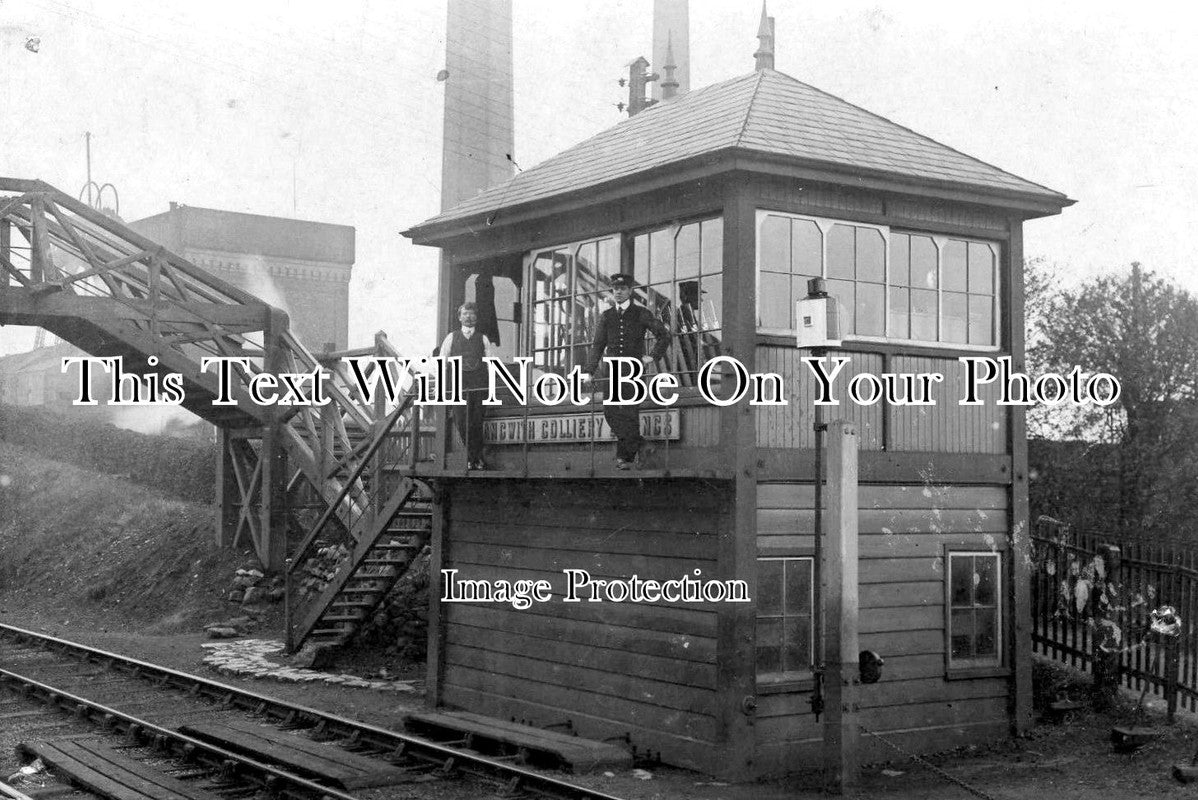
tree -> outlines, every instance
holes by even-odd
[[[1186,291],[1133,263],[1128,273],[1093,278],[1074,290],[1053,290],[1037,314],[1039,321],[1028,359],[1037,366],[1065,375],[1076,365],[1085,373],[1107,372],[1119,380],[1122,392],[1117,404],[1109,407],[1086,406],[1075,410],[1063,426],[1063,433],[1073,438],[1103,439],[1119,444],[1120,528],[1125,535],[1167,529],[1188,516],[1198,498],[1198,331],[1198,301]]]

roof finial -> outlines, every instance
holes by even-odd
[[[766,4],[763,0],[761,20],[757,37],[759,41],[759,48],[754,55],[756,62],[755,70],[759,71],[767,69],[774,69],[775,58],[774,45],[774,18],[767,15]]]
[[[665,76],[661,84],[662,94],[662,99],[667,100],[671,99],[677,95],[679,84],[674,75],[677,65],[676,66],[672,46],[672,30],[667,35],[667,47],[663,69]]]

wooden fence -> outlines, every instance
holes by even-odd
[[[1033,650],[1079,669],[1093,671],[1096,647],[1101,643],[1118,651],[1120,682],[1139,692],[1147,682],[1150,694],[1165,697],[1170,719],[1178,707],[1198,711],[1198,547],[1146,541],[1118,541],[1109,536],[1076,531],[1056,521],[1042,518],[1037,524],[1033,540],[1032,598]],[[1181,619],[1181,633],[1174,637],[1149,634],[1152,610],[1172,605]]]

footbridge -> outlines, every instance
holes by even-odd
[[[417,463],[424,459],[428,431],[411,391],[401,391],[393,401],[365,401],[337,353],[312,354],[289,330],[287,314],[198,267],[101,212],[41,181],[0,178],[0,324],[40,326],[96,358],[121,357],[125,373],[148,376],[145,388],[171,374],[180,376],[183,406],[216,426],[219,436],[217,533],[221,545],[252,545],[265,568],[288,575],[289,644],[295,649],[308,639],[340,644],[350,636],[412,563],[428,540],[431,492],[415,476]],[[323,371],[327,405],[260,404],[251,396],[252,382],[261,375],[298,375]],[[222,403],[219,371],[205,359],[236,358],[240,366],[229,370],[228,404]],[[354,355],[398,356],[382,333],[372,346]],[[402,387],[414,384],[409,375],[391,375]]]

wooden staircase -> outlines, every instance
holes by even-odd
[[[40,180],[0,178],[0,324],[37,325],[97,357],[122,357],[126,373],[182,376],[184,407],[218,426],[221,437],[218,488],[222,534],[233,547],[248,539],[266,568],[285,569],[292,589],[301,571],[335,548],[343,557],[306,591],[288,592],[288,642],[295,647],[307,640],[341,644],[358,629],[417,558],[430,537],[431,493],[410,477],[424,454],[420,410],[410,390],[399,397],[368,402],[340,359],[351,356],[374,357],[366,371],[385,369],[404,385],[413,375],[381,332],[371,348],[314,356],[288,329],[287,315]],[[252,401],[248,388],[259,375],[309,375],[318,369],[330,375],[323,385],[329,404],[265,407]],[[314,507],[323,509],[317,523],[304,532],[303,543],[286,558],[287,523],[300,517],[287,511],[287,494],[309,484]],[[232,404],[217,404],[221,389],[215,370],[202,368],[206,358],[240,358],[231,386]]]
[[[290,651],[306,643],[322,646],[339,646],[349,640],[370,617],[418,558],[430,539],[432,513],[431,498],[421,486],[410,479],[404,479],[402,487],[392,495],[355,544],[336,553],[341,556],[334,572],[319,590],[310,590],[299,599],[288,630]]]

